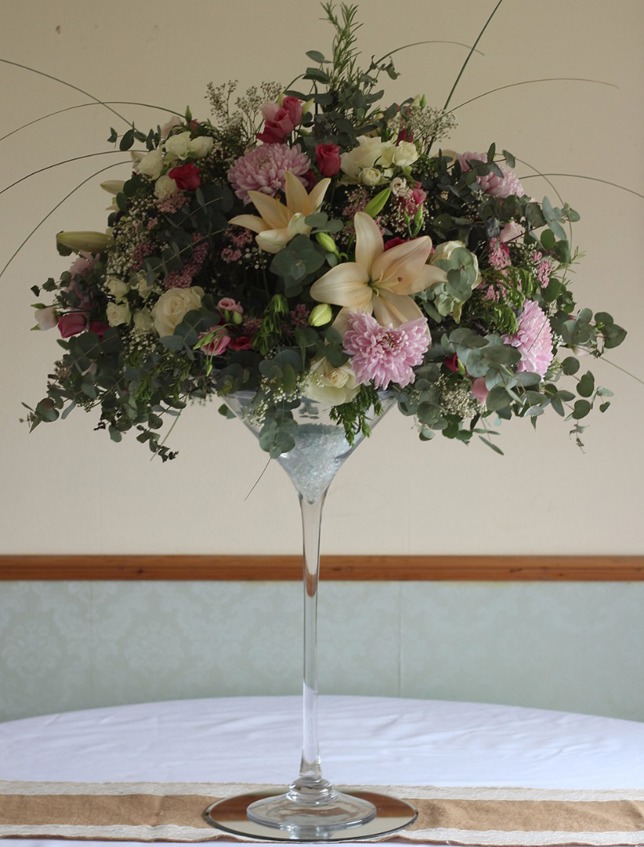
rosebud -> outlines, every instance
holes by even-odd
[[[338,253],[338,249],[334,241],[328,233],[324,232],[318,232],[316,235],[316,239],[319,245],[328,253],[336,254]]]
[[[112,237],[104,233],[89,231],[64,231],[58,233],[56,237],[58,250],[63,255],[69,255],[70,252],[79,252],[83,251],[88,253],[95,254],[105,251],[112,243]]]
[[[332,310],[330,304],[321,303],[314,307],[310,313],[308,319],[309,326],[318,327],[323,326],[331,321],[333,316]]]

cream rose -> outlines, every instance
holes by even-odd
[[[136,312],[133,319],[133,327],[135,332],[142,334],[150,332],[154,329],[154,323],[150,311],[146,309],[143,309]]]
[[[149,152],[136,163],[136,168],[137,172],[155,181],[161,175],[163,167],[163,152],[158,148]]]
[[[128,325],[131,320],[131,314],[129,306],[127,303],[120,304],[112,303],[108,303],[106,310],[106,316],[109,325],[113,327],[121,325]]]
[[[393,142],[384,142],[378,137],[359,136],[358,145],[341,156],[341,169],[346,176],[354,180],[359,180],[361,172],[365,169],[372,168],[380,164],[387,165],[386,158],[386,151],[393,146]]]
[[[200,307],[204,291],[201,287],[196,286],[185,288],[173,288],[166,291],[159,297],[151,312],[154,327],[161,337],[172,335],[187,313]]]
[[[188,149],[190,154],[197,158],[203,158],[209,153],[213,146],[214,142],[212,138],[204,136],[200,136],[189,141]]]
[[[157,179],[155,184],[154,191],[155,196],[160,200],[166,199],[176,193],[178,190],[176,182],[166,174],[164,174]]]
[[[312,364],[303,391],[304,395],[315,401],[337,405],[347,403],[354,399],[359,390],[354,373],[349,364],[338,367],[333,367],[326,358],[318,360]]]
[[[105,284],[108,291],[116,300],[118,302],[124,299],[127,294],[129,287],[126,282],[125,282],[116,276],[111,275],[107,277]]]
[[[409,166],[416,162],[419,156],[418,150],[413,142],[403,141],[393,148],[391,160],[393,165],[402,168]]]
[[[191,140],[189,131],[185,131],[171,136],[165,141],[164,148],[168,157],[182,159],[186,158],[190,151],[189,145]]]
[[[371,187],[379,185],[384,179],[382,172],[373,167],[363,169],[360,173],[359,178],[360,183],[366,186]]]

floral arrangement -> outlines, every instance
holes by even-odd
[[[47,396],[28,412],[31,426],[66,416],[72,407],[100,408],[99,424],[116,442],[131,429],[163,459],[174,457],[159,435],[165,418],[178,415],[189,402],[245,390],[253,393],[253,415],[263,423],[261,446],[274,457],[292,448],[292,411],[303,395],[326,402],[351,441],[383,389],[393,394],[401,413],[415,419],[420,439],[440,434],[467,443],[476,435],[495,449],[487,419],[537,418],[549,407],[572,423],[574,433],[595,404],[603,412],[610,404],[589,370],[580,375],[579,351],[599,356],[626,336],[609,314],[576,307],[567,272],[575,258],[567,232],[579,215],[567,205],[531,198],[513,171],[515,160],[508,151],[454,152],[443,145],[454,122],[452,113],[428,105],[422,95],[383,107],[378,76],[398,77],[390,55],[359,68],[356,49],[356,6],[327,4],[322,7],[334,30],[332,57],[310,50],[310,66],[288,89],[265,83],[239,96],[234,83],[207,87],[212,117],[198,120],[189,112],[146,134],[133,127],[120,138],[114,130],[109,140],[125,151],[140,143],[129,180],[103,184],[114,195],[105,233],[65,232],[58,235],[59,252],[77,254],[69,270],[33,290],[53,295],[53,302],[35,305],[39,328],[58,328],[63,353],[48,381]]]

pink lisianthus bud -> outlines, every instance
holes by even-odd
[[[87,328],[87,318],[85,314],[80,312],[70,312],[59,317],[57,321],[57,326],[62,337],[68,338],[81,333]]]
[[[316,148],[316,164],[322,176],[327,177],[332,177],[339,173],[341,166],[340,148],[336,145],[328,143],[329,144],[319,144]]]
[[[524,233],[523,227],[515,221],[509,221],[501,230],[498,237],[500,242],[505,243],[516,240]]]
[[[473,396],[478,402],[484,405],[486,402],[489,391],[486,385],[485,377],[480,377],[475,379],[474,379],[470,389]]]
[[[182,190],[194,191],[201,185],[201,176],[198,167],[193,163],[187,163],[171,169],[168,174],[171,179],[173,179],[179,189]]]

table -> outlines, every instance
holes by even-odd
[[[644,724],[607,718],[499,705],[372,697],[322,696],[319,707],[320,738],[324,775],[335,784],[479,787],[510,786],[541,789],[644,789]],[[229,697],[109,707],[23,719],[0,724],[0,780],[49,782],[288,783],[297,773],[301,740],[301,699],[297,697]],[[26,847],[26,843],[60,847],[60,842],[6,840],[1,847]]]

